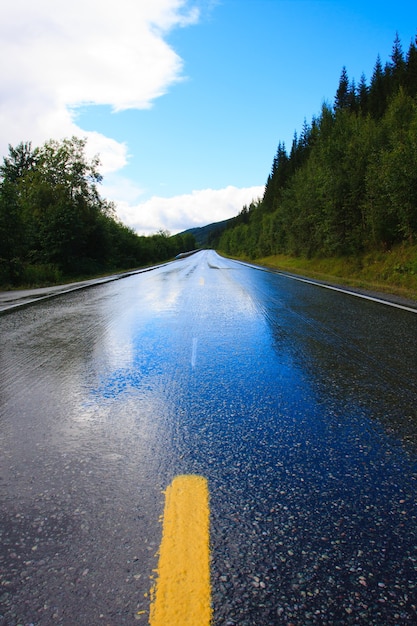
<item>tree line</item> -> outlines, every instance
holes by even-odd
[[[343,66],[333,105],[324,102],[319,116],[313,118],[310,124],[305,121],[299,137],[295,134],[290,151],[280,142],[267,180],[263,198],[246,206],[211,243],[227,253],[254,258],[277,254],[316,256],[355,255],[371,249],[388,249],[398,242],[414,242],[417,234],[417,36],[405,56],[397,34],[389,61],[383,66],[378,55],[370,82],[362,75],[359,83],[349,79],[347,71]]]
[[[102,198],[97,187],[102,180],[99,170],[100,163],[98,156],[88,160],[85,153],[87,140],[73,137],[62,141],[50,140],[40,147],[33,149],[30,142],[23,142],[15,147],[9,146],[9,152],[0,168],[0,284],[14,286],[58,281],[67,278],[91,275],[141,266],[168,259],[183,251],[192,250],[195,246],[194,237],[189,234],[171,236],[163,231],[148,237],[140,236],[117,219],[114,204]]]

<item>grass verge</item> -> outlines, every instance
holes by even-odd
[[[294,257],[283,255],[276,255],[252,260],[257,264],[341,285],[399,296],[410,300],[417,301],[417,245],[402,245],[397,246],[386,252],[376,251],[369,252],[361,256],[347,257],[314,258]]]

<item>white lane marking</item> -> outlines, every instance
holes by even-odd
[[[273,273],[289,279],[309,284],[338,292],[389,306],[413,313],[417,314],[417,308],[413,308],[383,299],[367,295],[354,291],[318,282],[305,278],[299,277],[279,271],[276,271],[243,262],[237,261],[237,262],[257,270]]]
[[[310,280],[298,277],[291,276],[280,272],[277,272],[281,275],[285,277],[321,287],[345,294],[350,295],[374,302],[386,305],[413,313],[417,313],[417,309],[392,302],[391,301],[367,295],[341,288],[325,284],[320,283]]]
[[[192,341],[192,345],[191,362],[192,368],[194,368],[196,364],[197,352],[197,348],[198,340],[195,336]]]

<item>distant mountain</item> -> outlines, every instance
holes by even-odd
[[[208,247],[210,241],[215,234],[221,235],[221,233],[227,226],[230,221],[230,219],[218,222],[212,223],[202,227],[198,227],[189,229],[178,234],[182,235],[190,233],[194,236],[196,243],[197,247],[200,248]]]

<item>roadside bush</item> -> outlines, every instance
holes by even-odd
[[[19,283],[28,286],[37,286],[41,284],[47,285],[52,284],[57,284],[62,281],[62,274],[56,265],[52,264],[41,264],[33,265],[27,264],[22,270]]]

